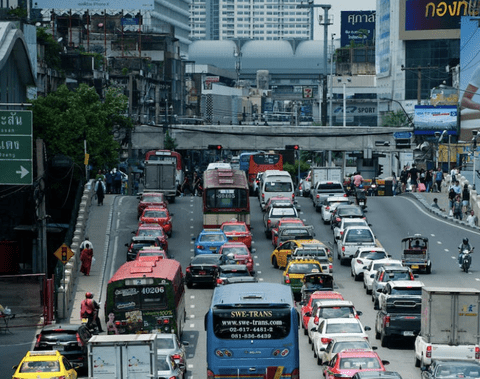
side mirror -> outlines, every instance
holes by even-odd
[[[196,238],[197,237],[193,237],[190,239],[194,241]]]
[[[364,327],[365,331],[370,331],[371,329],[371,327],[367,326]]]
[[[356,312],[358,316],[361,316],[363,313],[364,312],[360,311],[357,310]]]
[[[256,253],[256,249],[254,248],[252,248],[251,251],[252,254]]]
[[[130,245],[127,243],[124,245],[127,247]]]

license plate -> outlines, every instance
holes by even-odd
[[[238,237],[232,237],[231,240],[236,241],[240,238]]]
[[[411,265],[411,268],[413,269],[417,269],[420,267],[417,265]]]
[[[199,275],[206,275],[206,271],[199,271]]]
[[[56,345],[55,344],[54,349],[61,352],[62,351],[64,351],[64,346],[62,345]]]
[[[215,247],[210,247],[211,252],[212,251],[216,251],[218,249]]]
[[[405,336],[414,336],[414,333],[411,331],[404,331],[403,334]]]

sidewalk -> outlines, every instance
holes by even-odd
[[[73,289],[75,294],[68,305],[69,322],[73,324],[80,322],[80,308],[86,292],[92,292],[96,301],[101,303],[100,312],[99,316],[102,321],[103,328],[105,329],[104,306],[105,298],[105,294],[100,292],[103,285],[110,278],[105,278],[105,274],[106,258],[108,254],[111,227],[114,204],[118,195],[109,194],[104,197],[103,206],[98,206],[96,200],[92,199],[91,204],[86,211],[88,215],[85,231],[85,236],[88,236],[93,245],[93,250],[96,263],[92,266],[89,277],[77,272],[75,284]]]

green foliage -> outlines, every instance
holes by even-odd
[[[61,68],[61,62],[60,55],[62,51],[61,45],[54,39],[52,35],[46,32],[46,28],[37,28],[37,43],[41,44],[45,46],[45,54],[44,58],[46,63],[50,68],[57,69]]]
[[[164,149],[169,150],[175,150],[178,145],[176,142],[176,140],[170,136],[169,132],[167,131],[165,135],[164,144]]]
[[[123,67],[125,68],[122,68],[122,75],[127,76],[125,75],[129,75],[128,74],[129,69],[127,67]]]
[[[112,167],[118,164],[120,145],[114,138],[115,131],[132,128],[131,120],[123,115],[127,112],[128,100],[117,88],[107,89],[104,101],[101,101],[95,89],[82,83],[76,91],[71,91],[64,85],[54,92],[45,97],[39,98],[32,102],[34,129],[34,138],[40,138],[44,140],[48,158],[61,154],[71,157],[78,166],[83,167],[84,163],[84,140],[87,140],[87,152],[90,156],[90,164],[97,167]]]
[[[101,54],[97,53],[83,52],[82,49],[84,49],[81,45],[79,48],[81,54],[86,56],[90,56],[94,57],[94,61],[95,69],[99,69],[103,66],[104,60],[104,56]]]
[[[382,116],[382,126],[387,127],[402,127],[409,126],[409,120],[406,114],[402,110],[399,110],[395,111],[391,111]]]
[[[17,6],[16,8],[12,8],[7,11],[8,15],[17,18],[26,18],[27,16],[27,9],[20,7],[22,6]]]
[[[296,160],[294,164],[291,164],[287,162],[283,164],[283,169],[288,172],[291,176],[293,178],[298,176],[298,160]],[[310,165],[306,162],[302,161],[300,161],[300,172],[304,172],[309,170],[310,169]]]

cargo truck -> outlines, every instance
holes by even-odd
[[[310,186],[312,191],[316,187],[317,183],[321,181],[331,181],[343,183],[343,169],[340,167],[312,167],[310,172],[311,182]]]
[[[131,335],[101,335],[93,336],[88,342],[88,371],[90,379],[135,379],[158,378],[157,363],[157,347],[155,334],[133,334]]]
[[[422,287],[421,326],[420,333],[415,339],[415,367],[428,367],[433,360],[446,359],[473,360],[478,362],[480,358],[480,324],[479,316],[480,290],[465,288]]]
[[[175,161],[157,160],[145,160],[144,175],[144,192],[159,192],[164,193],[165,196],[172,204],[175,200],[177,187],[176,174],[176,165]]]

